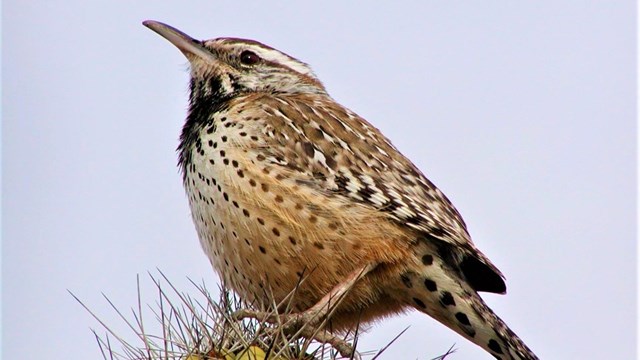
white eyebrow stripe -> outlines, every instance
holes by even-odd
[[[262,58],[268,61],[278,63],[290,68],[299,73],[310,76],[316,78],[316,77],[312,70],[305,64],[282,53],[276,50],[268,49],[262,47],[254,46],[249,46],[250,50],[253,51]]]

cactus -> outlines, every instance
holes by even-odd
[[[234,313],[240,310],[253,308],[250,304],[246,304],[223,286],[219,288],[219,296],[217,300],[204,284],[198,284],[190,280],[197,292],[197,296],[188,295],[178,290],[163,273],[159,271],[160,277],[149,274],[158,292],[158,298],[154,305],[147,305],[157,324],[147,324],[148,319],[143,313],[143,301],[138,276],[138,303],[131,318],[126,317],[112,301],[105,297],[108,302],[141,342],[138,346],[125,339],[125,335],[117,333],[76,296],[71,294],[100,324],[104,329],[104,333],[93,332],[105,360],[260,360],[322,360],[343,359],[331,345],[304,338],[294,334],[285,334],[281,324],[272,324],[252,319],[238,320],[234,319]],[[352,355],[352,360],[362,356],[375,360],[388,348],[391,343],[382,347],[382,350]],[[357,344],[358,333],[345,335],[344,340]],[[446,353],[433,359],[443,359],[454,351],[451,347]],[[153,328],[159,328],[158,333],[154,334],[146,327]],[[397,339],[402,333],[392,340]]]

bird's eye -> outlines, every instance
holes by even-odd
[[[242,64],[249,65],[253,65],[260,61],[260,57],[252,51],[246,50],[240,54],[240,60]]]

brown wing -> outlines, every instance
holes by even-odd
[[[267,124],[264,130],[267,138],[286,146],[264,147],[263,152],[277,165],[294,169],[296,174],[300,174],[298,182],[332,196],[340,196],[372,207],[387,214],[393,221],[413,229],[427,241],[435,241],[440,245],[442,256],[458,269],[475,290],[502,293],[506,290],[502,274],[475,246],[471,240],[462,217],[443,193],[432,183],[374,127],[361,117],[331,101],[318,101],[318,97],[305,95],[289,96],[251,95],[262,97],[258,101],[260,108],[254,110]]]

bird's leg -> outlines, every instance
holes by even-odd
[[[373,263],[359,268],[354,271],[342,282],[337,285],[316,304],[303,312],[291,314],[282,314],[282,315],[250,310],[240,310],[233,314],[234,318],[241,320],[245,318],[252,318],[274,324],[284,324],[284,330],[288,333],[329,344],[339,351],[342,356],[356,359],[360,358],[353,347],[341,338],[329,333],[323,329],[325,322],[356,283],[375,268],[379,264]]]
[[[303,314],[307,314],[315,318],[324,318],[331,314],[332,312],[356,283],[377,266],[377,264],[369,264],[354,271],[341,283],[337,285],[317,303],[314,306],[303,312]]]

